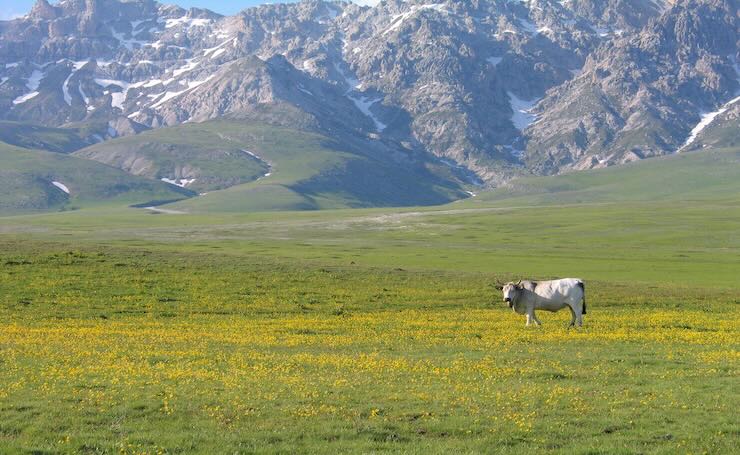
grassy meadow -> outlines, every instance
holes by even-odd
[[[510,453],[734,453],[739,442],[738,343],[740,332],[740,206],[729,178],[719,192],[697,191],[697,198],[644,197],[618,200],[592,200],[535,206],[524,198],[512,202],[498,196],[432,208],[236,214],[157,214],[135,209],[115,207],[0,218],[0,453]],[[511,312],[492,287],[498,280],[576,276],[586,280],[588,311],[583,329],[566,330],[569,313],[539,314],[543,327],[524,328],[524,318]]]

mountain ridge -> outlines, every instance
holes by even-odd
[[[39,0],[28,15],[12,21],[0,21],[0,101],[6,120],[35,123],[51,127],[84,126],[89,140],[100,142],[153,129],[222,118],[304,128],[349,143],[368,144],[389,157],[402,149],[473,173],[488,186],[497,186],[517,176],[550,174],[608,166],[676,152],[701,120],[701,113],[724,106],[738,91],[737,0],[628,1],[624,0],[518,1],[491,0],[459,1],[388,0],[372,8],[349,3],[314,0],[249,8],[234,16],[222,16],[204,9],[185,9],[148,0],[68,0],[57,5]]]

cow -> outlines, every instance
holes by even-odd
[[[544,310],[555,312],[568,306],[573,317],[568,327],[573,327],[577,323],[579,327],[582,326],[582,316],[586,313],[585,286],[583,280],[574,278],[567,278],[551,281],[520,281],[516,283],[511,282],[504,285],[496,286],[497,289],[503,291],[503,299],[515,313],[526,315],[526,327],[533,323],[541,326],[541,323],[535,314],[535,310]]]

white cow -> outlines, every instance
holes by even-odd
[[[533,322],[538,325],[542,325],[535,314],[535,310],[544,310],[555,312],[567,307],[571,310],[572,318],[569,327],[573,326],[577,323],[579,327],[582,326],[582,315],[586,314],[585,287],[582,279],[570,278],[550,281],[520,281],[516,283],[508,283],[502,286],[497,286],[498,289],[503,291],[503,299],[515,313],[526,315],[526,325],[529,326]]]

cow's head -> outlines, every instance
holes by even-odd
[[[514,308],[513,307],[517,299],[518,299],[519,293],[522,289],[521,285],[518,283],[514,283],[510,282],[502,286],[501,289],[503,293],[503,298],[504,302],[507,302],[510,308]]]

